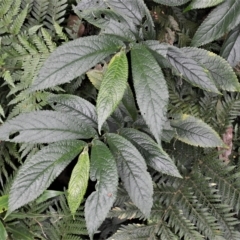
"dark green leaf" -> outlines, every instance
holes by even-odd
[[[217,133],[208,125],[200,119],[194,117],[186,114],[181,114],[183,115],[176,115],[172,121],[171,119],[171,124],[175,129],[176,127],[177,134],[177,138],[182,141],[188,144],[196,146],[207,147],[222,147],[225,145],[224,144]]]
[[[124,128],[120,130],[119,134],[125,138],[133,144],[147,161],[147,164],[156,170],[162,173],[178,177],[181,177],[177,168],[171,159],[168,155],[162,148],[162,147],[157,144],[146,134],[137,130],[129,128]]]
[[[27,160],[20,169],[12,185],[10,193],[9,202],[9,208],[8,212],[12,212],[22,206],[32,201],[42,194],[44,190],[46,190],[53,181],[64,169],[79,153],[87,143],[77,140],[69,140],[52,144],[46,147],[45,147]]]
[[[0,239],[3,240],[7,240],[8,235],[4,226],[1,220],[0,222]]]
[[[96,128],[97,126],[97,115],[96,111],[95,106],[86,100],[78,96],[71,95],[65,94],[59,94],[57,95],[51,95],[48,101],[53,109],[57,111],[66,113],[70,115],[72,115],[79,119],[79,121],[91,125],[91,126]]]
[[[118,171],[125,188],[134,204],[139,208],[146,217],[149,217],[151,209],[153,202],[152,196],[153,192],[153,188],[152,181],[150,175],[147,171],[147,167],[145,161],[142,156],[139,152],[129,141],[122,137],[116,134],[106,134],[108,144],[117,161]]]
[[[96,35],[98,36],[91,36],[77,39],[62,45],[55,50],[45,62],[41,69],[38,77],[35,81],[31,89],[32,91],[39,90],[55,86],[64,83],[71,81],[72,79],[85,73],[85,72],[111,54],[122,48],[125,44],[123,42],[111,36]]]
[[[89,177],[90,164],[88,152],[88,148],[86,147],[82,153],[80,155],[77,163],[73,169],[68,186],[68,193],[67,198],[69,207],[74,219],[74,216],[82,201],[87,189]]]
[[[240,50],[239,52],[240,46],[240,26],[239,26],[230,32],[223,45],[221,51],[220,55],[227,60],[232,67],[235,67],[240,61]]]
[[[27,113],[19,115],[13,119],[8,121],[0,127],[0,139],[8,141],[17,142],[42,143],[49,143],[63,140],[83,138],[84,139],[92,138],[96,134],[95,130],[84,122],[81,122],[73,116],[65,113],[56,112],[52,111],[37,111],[35,112]],[[18,133],[18,136],[14,135]]]
[[[90,174],[91,180],[96,181],[97,179],[96,191],[91,194],[87,199],[85,205],[85,216],[87,227],[90,237],[93,237],[93,235],[105,219],[114,202],[116,198],[117,189],[118,183],[118,177],[117,168],[115,160],[110,151],[105,144],[97,140],[92,141],[91,162],[91,167]]]
[[[236,75],[233,71],[231,67],[232,66],[229,66],[228,62],[219,56],[211,52],[207,51],[203,49],[194,48],[190,47],[192,48],[182,48],[180,49],[184,52],[185,56],[193,59],[201,65],[206,69],[208,70],[212,77],[213,78],[211,78],[219,89],[222,89],[228,91],[238,91],[240,90],[240,86]]]
[[[184,52],[177,48],[172,46],[170,48],[170,45],[168,51],[167,56],[169,61],[174,68],[177,69],[181,76],[183,76],[185,80],[186,80],[192,84],[192,85],[197,86],[205,90],[213,92],[218,93],[218,91],[214,83],[209,74],[207,69],[206,69],[195,61],[195,60],[186,56]]]
[[[105,121],[112,113],[116,108],[121,100],[124,94],[125,90],[127,86],[128,72],[128,64],[126,55],[124,51],[121,51],[114,56],[109,63],[108,68],[105,74],[101,84],[97,100],[98,127],[99,134],[100,133],[102,126]]]
[[[179,6],[184,4],[190,1],[191,0],[154,0],[154,2],[165,5],[170,6]]]
[[[214,9],[207,17],[203,22],[200,27],[199,27],[192,40],[192,46],[200,46],[208,43],[221,37],[240,23],[240,2],[235,0],[227,0],[221,4]]]
[[[166,119],[166,115],[168,102],[168,89],[163,75],[161,69],[151,53],[147,50],[145,46],[141,45],[135,45],[131,51],[132,71],[134,84],[134,88],[136,93],[137,102],[143,117],[157,141],[159,144],[161,141],[161,137],[162,129]]]

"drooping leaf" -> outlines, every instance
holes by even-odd
[[[186,114],[179,114],[174,117],[174,120],[171,120],[171,124],[175,129],[176,127],[177,134],[176,138],[188,144],[196,146],[207,147],[216,147],[218,146],[223,148],[224,144],[217,133],[208,125],[200,119],[197,118]]]
[[[97,179],[96,191],[91,194],[87,199],[85,205],[85,216],[88,233],[92,239],[93,235],[105,219],[114,202],[116,198],[117,189],[118,183],[118,176],[116,163],[114,158],[107,146],[103,143],[97,140],[92,141],[91,161],[91,165],[90,174],[91,180],[96,181]]]
[[[8,212],[10,213],[22,206],[32,201],[42,194],[44,190],[46,190],[53,181],[64,169],[79,153],[87,143],[77,140],[69,140],[51,144],[48,146],[43,148],[34,155],[27,160],[20,169],[11,187],[9,199],[9,208]]]
[[[135,129],[128,128],[124,128],[119,131],[119,134],[125,138],[133,144],[139,151],[146,160],[148,165],[160,172],[166,174],[178,177],[182,177],[181,176],[177,168],[171,159],[168,155],[162,148],[162,147],[157,144],[146,134]]]
[[[134,88],[136,93],[137,102],[143,117],[157,141],[159,144],[161,141],[161,135],[163,126],[164,122],[165,124],[168,101],[168,89],[163,75],[161,69],[151,53],[147,50],[145,46],[141,45],[136,45],[131,49],[132,72],[134,84]]]
[[[221,52],[220,55],[227,60],[232,67],[235,67],[240,61],[240,50],[239,52],[240,46],[240,26],[238,26],[230,32],[223,45],[222,46]]]
[[[73,169],[68,186],[68,193],[67,198],[69,207],[72,214],[74,218],[74,216],[82,201],[87,189],[89,177],[90,164],[88,152],[88,148],[86,146],[84,150],[80,155],[77,163]]]
[[[92,137],[96,134],[95,130],[84,122],[81,122],[71,115],[64,113],[57,112],[51,111],[37,111],[35,112],[25,113],[18,116],[13,119],[8,121],[0,127],[0,139],[8,141],[17,142],[42,143],[49,143],[63,140],[72,139],[80,139],[78,138],[87,139]]]
[[[192,41],[191,45],[194,46],[200,46],[208,43],[221,37],[240,23],[240,5],[239,1],[233,0],[227,0],[221,4],[214,9],[206,18],[198,29],[193,38]]]
[[[98,128],[99,134],[102,126],[105,121],[117,107],[123,96],[127,86],[128,70],[128,64],[126,55],[124,51],[121,51],[114,56],[109,63],[108,68],[106,72],[102,81],[97,99],[97,104],[98,124]]]
[[[0,197],[0,213],[4,212],[4,211],[8,210],[8,203],[9,195],[4,195]]]
[[[131,89],[129,85],[128,84],[124,94],[122,101],[122,102],[132,119],[134,122],[137,118],[138,112],[137,113],[137,108],[136,106],[134,97]]]
[[[185,55],[186,56],[193,59],[197,62],[203,66],[208,70],[212,77],[212,79],[218,88],[221,89],[228,91],[239,91],[240,89],[240,85],[237,78],[236,74],[233,71],[231,67],[226,60],[215,54],[211,52],[207,51],[203,49],[195,48],[189,47],[191,48],[181,48]]]
[[[84,122],[96,128],[97,126],[97,115],[96,111],[95,106],[86,100],[78,96],[71,95],[67,94],[58,94],[56,95],[51,95],[48,101],[53,109],[57,111],[67,113],[67,114],[75,116],[80,122]]]
[[[8,239],[8,235],[6,230],[1,220],[0,223],[0,239],[3,240],[7,240]]]
[[[194,9],[198,9],[212,7],[217,5],[221,3],[226,0],[200,0],[202,1],[196,0],[192,0],[192,2],[186,7],[184,11],[186,12],[187,11]]]
[[[180,74],[180,75],[184,77],[184,79],[191,83],[192,85],[197,86],[207,91],[218,93],[218,90],[215,85],[209,74],[207,69],[202,66],[193,59],[185,55],[184,52],[177,48],[172,46],[171,47],[169,46],[167,55],[168,59],[171,64]]]
[[[109,145],[112,152],[117,160],[118,170],[120,176],[125,188],[134,204],[139,208],[146,217],[149,217],[151,209],[153,202],[152,196],[153,192],[153,187],[150,175],[147,171],[147,167],[145,161],[142,156],[139,152],[129,141],[122,137],[116,134],[110,133],[106,135],[107,141]]]
[[[154,0],[154,2],[165,5],[170,6],[179,6],[184,4],[190,1],[191,0]]]
[[[40,90],[58,85],[64,83],[71,81],[72,79],[85,73],[85,72],[111,54],[120,49],[124,46],[123,42],[111,36],[98,35],[96,36],[91,36],[77,39],[64,44],[56,49],[45,62],[39,73],[39,75],[31,88],[31,91]]]
[[[62,191],[48,190],[46,190],[36,199],[36,203],[39,204],[44,202],[51,198],[54,198],[64,194],[64,192]]]

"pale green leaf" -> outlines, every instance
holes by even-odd
[[[65,113],[56,112],[52,111],[37,111],[35,112],[25,113],[18,116],[0,126],[0,139],[8,141],[17,142],[42,143],[49,143],[63,140],[72,139],[78,139],[80,138],[85,139],[92,138],[96,134],[95,130],[84,122],[81,122],[73,116]]]
[[[168,155],[162,148],[162,147],[155,142],[146,134],[135,129],[128,128],[124,128],[119,131],[119,134],[125,138],[133,144],[139,151],[146,160],[148,165],[152,167],[154,169],[162,173],[170,175],[177,177],[181,177],[181,176],[177,168],[171,159]]]
[[[152,181],[150,175],[147,171],[147,167],[145,161],[142,156],[139,152],[132,144],[132,143],[117,134],[110,133],[106,135],[107,141],[109,145],[112,152],[117,160],[118,170],[120,176],[125,188],[134,204],[137,206],[146,217],[149,217],[153,202],[152,196],[153,192],[153,188]]]
[[[192,0],[192,2],[188,5],[184,11],[188,11],[194,9],[199,9],[211,7],[215,6],[221,3],[226,0],[200,0],[202,1],[196,0]]]
[[[106,72],[102,81],[97,99],[97,103],[98,125],[98,130],[100,134],[100,132],[103,124],[106,120],[113,112],[121,101],[127,86],[128,72],[128,64],[126,55],[124,51],[121,51],[114,56],[109,63],[108,68]]]
[[[204,50],[205,49],[194,48],[190,47],[192,48],[182,48],[180,49],[184,52],[185,56],[193,59],[201,65],[206,69],[208,70],[211,75],[212,79],[218,88],[221,89],[228,91],[238,91],[240,90],[240,86],[236,75],[231,67],[226,60],[215,54],[211,52]]]
[[[181,77],[182,77],[193,85],[201,88],[207,91],[216,92],[214,93],[219,93],[207,69],[202,66],[197,62],[193,59],[186,56],[184,52],[177,48],[172,46],[169,46],[167,56],[169,61],[174,68],[179,72]]]
[[[74,218],[74,216],[82,201],[87,189],[89,177],[90,164],[88,152],[88,148],[86,147],[82,153],[80,155],[77,163],[73,169],[68,186],[68,193],[67,198],[69,207],[72,214]]]
[[[86,100],[78,96],[66,94],[58,94],[56,95],[51,95],[48,100],[48,101],[53,109],[60,112],[63,112],[67,114],[75,116],[80,122],[83,122],[95,128],[97,127],[97,115],[96,111],[95,106]]]
[[[102,69],[102,67],[99,69],[95,69],[97,68],[87,71],[89,72],[86,72],[87,75],[90,81],[97,90],[99,90],[105,73],[106,73],[107,68],[108,67],[104,65]]]
[[[134,86],[135,91],[138,105],[140,109],[142,115],[147,124],[159,144],[161,141],[161,137],[162,129],[166,119],[168,100],[168,89],[161,69],[151,53],[147,50],[145,46],[141,45],[135,45],[131,51],[132,71]]]
[[[3,240],[7,240],[8,239],[8,235],[6,230],[1,220],[0,223],[0,239]]]
[[[240,26],[238,26],[230,32],[222,46],[221,52],[220,55],[227,60],[232,67],[235,67],[240,61],[240,50],[239,52],[240,46]]]
[[[190,1],[191,0],[154,0],[154,2],[165,5],[170,6],[179,6],[184,4]]]
[[[221,37],[240,23],[240,2],[235,0],[227,0],[221,4],[214,9],[213,10],[207,17],[200,26],[194,36],[191,45],[194,46],[200,46],[208,43]]]
[[[57,197],[64,194],[64,192],[62,191],[49,190],[45,190],[36,200],[35,202],[38,204],[42,203],[48,200],[48,199]]]
[[[188,144],[196,146],[207,147],[222,147],[225,145],[224,144],[217,133],[208,125],[200,119],[197,118],[186,114],[181,114],[174,116],[174,120],[171,120],[171,124],[175,129],[176,127],[177,134],[176,138]]]
[[[4,195],[0,197],[0,213],[4,212],[4,211],[8,210],[8,203],[9,195]]]
[[[85,216],[87,228],[90,236],[92,238],[94,234],[105,219],[114,202],[116,198],[117,189],[118,183],[118,176],[116,163],[114,158],[107,146],[103,143],[97,140],[92,141],[91,160],[90,176],[92,181],[97,181],[96,186],[96,191],[92,193],[87,199],[85,205]]]
[[[11,187],[9,199],[9,208],[8,212],[12,212],[22,206],[32,201],[42,194],[49,186],[54,180],[65,168],[79,153],[87,143],[77,140],[69,140],[51,144],[48,146],[43,148],[25,162],[20,169]]]
[[[77,39],[64,44],[56,49],[45,62],[41,69],[38,77],[33,84],[31,91],[44,89],[68,82],[77,77],[85,73],[85,72],[111,54],[122,48],[125,44],[123,42],[111,36],[96,35],[98,36],[91,36]]]

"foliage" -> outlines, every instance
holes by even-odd
[[[0,126],[1,154],[0,180],[2,188],[0,200],[0,236],[4,239],[83,239],[88,232],[89,238],[131,239],[240,239],[238,225],[240,205],[239,166],[237,155],[239,150],[239,124],[238,113],[240,109],[239,59],[238,48],[239,43],[240,2],[231,0],[196,1],[192,0],[173,1],[156,0],[152,2],[140,0],[125,1],[109,0],[103,1],[31,0],[2,0],[0,14],[0,32],[1,36],[0,61],[2,98],[0,110],[1,120],[5,122]],[[71,168],[71,174],[67,178],[68,191],[50,190],[65,168]],[[69,24],[73,11],[78,21]],[[208,7],[214,8],[209,14]]]

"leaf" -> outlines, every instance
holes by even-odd
[[[114,56],[109,63],[108,68],[106,72],[102,81],[97,99],[97,104],[98,124],[98,128],[99,134],[103,124],[107,118],[111,115],[118,105],[120,101],[121,101],[127,86],[128,72],[128,64],[126,55],[124,51],[121,51]]]
[[[36,200],[35,202],[38,204],[42,203],[47,201],[48,199],[57,197],[64,194],[64,192],[62,191],[49,190],[45,190]]]
[[[63,140],[74,139],[80,139],[78,138],[87,139],[92,138],[96,134],[95,130],[88,125],[84,122],[80,122],[74,116],[64,113],[57,112],[51,111],[37,111],[35,112],[25,113],[18,116],[0,126],[0,139],[7,141],[16,142],[42,143],[49,143]],[[14,134],[18,134],[17,136]]]
[[[116,134],[108,133],[106,136],[109,146],[117,161],[118,171],[125,188],[134,204],[137,206],[146,217],[149,217],[153,201],[152,197],[153,193],[153,188],[152,181],[150,175],[147,171],[147,167],[145,161],[139,152],[129,141],[122,137]]]
[[[172,46],[170,48],[170,45],[168,51],[167,56],[169,61],[174,68],[177,69],[181,76],[185,77],[184,79],[191,83],[193,85],[208,91],[219,93],[214,83],[209,74],[207,69],[206,69],[195,61],[195,60],[186,56],[184,52],[177,48]]]
[[[240,26],[238,26],[230,32],[222,46],[220,55],[227,60],[232,67],[235,67],[240,61],[240,50],[239,52],[240,46]]]
[[[207,51],[203,49],[194,48],[190,47],[192,48],[182,48],[180,49],[184,52],[185,56],[193,59],[201,65],[206,69],[208,70],[212,78],[212,79],[218,88],[228,91],[238,91],[240,90],[240,86],[236,75],[227,61],[214,53]]]
[[[69,140],[51,144],[48,146],[43,148],[25,162],[19,170],[10,190],[9,204],[9,208],[8,213],[10,213],[35,199],[43,193],[60,173],[64,170],[67,165],[76,157],[86,144],[85,142],[77,140]]]
[[[7,209],[8,211],[8,203],[9,195],[4,195],[0,197],[0,213],[5,212]]]
[[[199,9],[211,7],[215,6],[223,2],[225,0],[200,0],[202,1],[196,0],[192,0],[192,2],[185,8],[184,12],[194,9]]]
[[[88,152],[88,148],[86,146],[84,150],[80,155],[77,163],[73,169],[68,186],[68,193],[67,198],[69,207],[74,219],[74,216],[82,201],[87,189],[89,177],[90,164]]]
[[[235,0],[227,0],[215,8],[213,10],[207,17],[200,26],[193,37],[191,45],[194,46],[200,46],[208,43],[221,37],[240,23],[240,2]]]
[[[18,225],[12,226],[8,226],[8,230],[10,233],[11,231],[12,239],[25,240],[34,240],[37,238],[34,238],[33,233],[29,230],[31,229],[27,229],[27,226],[23,224],[19,224],[18,222]]]
[[[154,0],[154,2],[165,5],[170,6],[179,6],[184,4],[190,1],[191,0]]]
[[[85,73],[85,72],[111,54],[115,52],[125,45],[123,42],[111,36],[98,35],[96,36],[91,36],[77,39],[64,44],[56,49],[45,62],[39,73],[39,75],[31,88],[31,91],[40,90],[51,87],[68,82],[73,79]]]
[[[172,127],[176,128],[177,134],[176,138],[188,144],[196,146],[205,147],[222,147],[225,145],[224,144],[216,132],[208,125],[200,119],[194,117],[186,114],[181,114],[174,116],[174,120],[171,120],[171,123]]]
[[[0,223],[0,239],[3,240],[7,240],[8,239],[8,235],[6,230],[1,220]]]
[[[67,113],[67,114],[75,116],[75,118],[78,118],[80,122],[83,122],[91,126],[96,128],[97,126],[97,115],[96,111],[95,106],[86,100],[78,96],[67,94],[59,94],[55,95],[51,95],[48,100],[48,101],[53,109],[57,111]]]
[[[124,128],[119,131],[119,134],[132,143],[138,150],[147,161],[147,164],[156,170],[164,174],[166,174],[177,177],[181,177],[181,176],[177,168],[171,159],[168,155],[162,148],[162,147],[157,144],[146,134],[135,129],[129,128]]]
[[[131,51],[132,71],[134,86],[135,91],[138,105],[140,109],[142,115],[147,124],[159,144],[161,141],[161,137],[162,129],[166,119],[167,108],[168,102],[168,89],[163,75],[161,69],[151,53],[147,50],[145,46],[141,45],[134,45]]]
[[[131,117],[134,122],[137,119],[138,111],[136,106],[134,97],[131,89],[129,85],[128,84],[124,94],[122,101],[122,102],[128,113]]]
[[[90,81],[97,90],[99,90],[105,73],[106,73],[107,67],[105,64],[102,69],[102,67],[99,68],[101,69],[97,69],[95,66],[95,69],[90,70],[86,73]]]
[[[110,151],[106,145],[100,141],[95,140],[92,142],[91,159],[91,166],[90,175],[92,182],[97,180],[96,187],[96,191],[91,193],[91,194],[87,199],[85,205],[85,216],[88,233],[92,239],[93,235],[100,226],[105,219],[114,202],[116,198],[118,182],[118,176],[116,163],[114,158]]]

